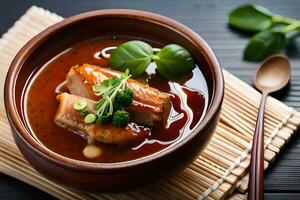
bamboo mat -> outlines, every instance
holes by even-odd
[[[38,7],[33,6],[20,18],[8,32],[4,34],[0,42],[0,82],[1,86],[0,125],[0,172],[16,178],[42,190],[60,199],[106,199],[110,200],[131,199],[144,199],[148,200],[155,199],[164,199],[168,200],[181,199],[225,199],[236,189],[235,195],[230,199],[246,199],[245,192],[247,188],[247,169],[250,157],[249,152],[251,148],[251,140],[253,135],[258,107],[261,95],[254,89],[225,70],[223,70],[225,79],[225,95],[219,124],[209,144],[198,159],[181,173],[175,177],[153,187],[142,191],[111,195],[79,192],[63,186],[53,183],[37,173],[24,159],[17,148],[13,140],[6,117],[3,102],[3,90],[5,75],[13,58],[20,48],[32,37],[49,26],[63,19],[62,17]],[[297,129],[300,122],[300,114],[292,108],[287,107],[286,105],[275,99],[270,97],[267,101],[265,117],[265,169],[272,162]]]

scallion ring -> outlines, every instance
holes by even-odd
[[[76,102],[73,106],[74,109],[78,111],[80,111],[86,108],[87,106],[87,101],[83,100],[80,100]]]
[[[91,113],[87,115],[86,115],[84,119],[84,121],[86,124],[90,124],[95,122],[96,120],[96,115]]]

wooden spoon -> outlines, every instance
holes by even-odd
[[[260,200],[264,199],[264,180],[263,182],[264,165],[264,113],[266,101],[268,95],[273,92],[278,91],[285,87],[289,81],[290,77],[290,65],[287,57],[282,55],[274,55],[264,60],[260,67],[256,70],[253,81],[256,88],[262,92],[262,96],[256,123],[256,128],[254,134],[251,156],[251,161],[249,171],[248,200]]]

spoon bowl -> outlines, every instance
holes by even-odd
[[[290,76],[290,65],[287,57],[283,55],[273,55],[264,61],[258,69],[257,69],[253,79],[253,81],[257,89],[261,91],[266,91],[264,92],[271,93],[280,90],[289,82]]]

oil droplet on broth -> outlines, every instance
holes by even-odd
[[[86,146],[83,150],[83,155],[87,158],[92,159],[98,157],[102,154],[102,150],[97,146],[90,144]]]

